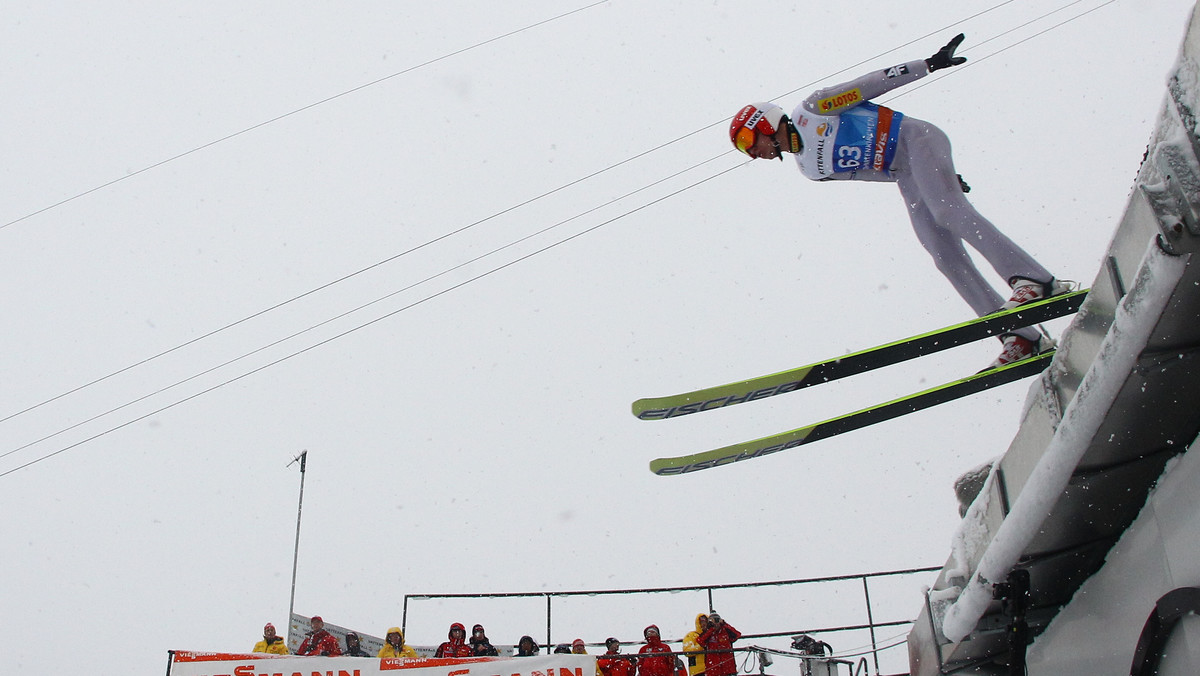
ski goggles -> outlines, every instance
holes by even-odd
[[[736,132],[734,139],[734,144],[737,149],[743,153],[748,154],[749,149],[754,146],[757,139],[757,132],[747,127],[743,127]]]

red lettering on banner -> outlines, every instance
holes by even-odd
[[[547,671],[550,673],[545,673],[535,670],[531,671],[531,676],[553,676],[553,672],[552,669]]]
[[[559,676],[582,676],[582,668],[575,668],[573,673],[571,669],[559,667]]]
[[[458,670],[453,670],[448,672],[447,676],[463,676],[470,673],[470,669],[460,669]]]

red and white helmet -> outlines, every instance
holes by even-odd
[[[734,146],[740,151],[748,154],[749,148],[753,146],[758,134],[773,135],[779,130],[782,121],[785,117],[785,112],[780,106],[767,102],[751,103],[742,108],[733,119],[730,126],[730,139]]]

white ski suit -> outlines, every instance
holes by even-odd
[[[976,211],[965,197],[953,163],[950,143],[945,133],[933,125],[870,102],[874,98],[927,75],[930,69],[923,59],[872,72],[845,83],[815,91],[795,109],[791,118],[803,144],[795,158],[802,174],[813,180],[895,181],[906,203],[912,225],[921,244],[932,255],[938,268],[979,317],[997,311],[1005,301],[984,278],[965,249],[964,242],[976,249],[1006,282],[1018,277],[1046,283],[1054,276]],[[1028,328],[1014,332],[1035,340],[1036,329]]]

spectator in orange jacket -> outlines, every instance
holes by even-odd
[[[644,630],[644,636],[646,643],[639,651],[637,671],[638,676],[673,676],[675,669],[675,660],[670,647],[661,641],[660,633],[657,625],[649,625]]]
[[[468,657],[472,656],[472,651],[471,646],[466,643],[466,635],[465,626],[460,623],[453,623],[448,633],[448,641],[441,643],[435,653],[435,657],[440,658],[453,658]]]
[[[339,642],[336,637],[324,629],[323,619],[319,616],[313,616],[310,621],[312,629],[305,637],[296,654],[304,656],[340,656],[342,652]]]
[[[735,656],[732,651],[733,642],[741,637],[741,633],[722,619],[717,613],[713,612],[709,614],[709,627],[697,639],[706,651],[706,657],[705,676],[736,676],[738,670]]]

